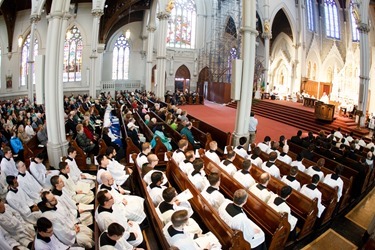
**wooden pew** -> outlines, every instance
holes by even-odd
[[[30,158],[32,158],[39,154],[40,153],[46,152],[46,148],[44,147],[39,147],[38,145],[40,144],[38,140],[37,135],[34,135],[27,143],[23,143],[24,150],[23,153],[24,159],[26,166],[29,166],[30,164]]]
[[[257,197],[248,190],[248,199],[246,203],[243,207],[243,209],[249,218],[260,227],[261,227],[266,236],[266,242],[269,249],[277,249],[285,246],[287,240],[290,232],[290,226],[286,215],[282,216]],[[201,148],[199,151],[201,159],[204,161],[206,173],[217,172],[221,174],[221,179],[220,190],[222,190],[226,196],[232,199],[235,191],[239,189],[247,189],[219,166],[211,161],[209,158],[204,155],[204,152]]]
[[[161,249],[169,249],[170,247],[163,233],[163,224],[161,220],[159,218],[155,208],[152,200],[147,190],[147,188],[146,184],[143,180],[140,167],[136,164],[136,162],[137,154],[132,154],[132,158],[134,163],[133,171],[134,181],[136,186],[139,187],[142,196],[145,200],[145,206],[149,215],[148,218],[151,222],[153,226],[153,229],[160,245]]]
[[[70,143],[72,147],[76,150],[77,154],[77,155],[75,158],[75,160],[78,166],[83,172],[86,171],[96,171],[97,169],[97,167],[92,163],[91,165],[87,165],[86,162],[87,154],[82,150],[84,149],[80,148],[75,140],[71,140]]]
[[[232,230],[220,217],[218,213],[203,197],[200,193],[190,181],[187,177],[186,174],[181,171],[174,160],[172,159],[171,152],[168,152],[167,155],[169,159],[167,170],[167,175],[169,182],[178,186],[180,190],[184,190],[189,189],[194,197],[188,201],[191,203],[194,210],[199,216],[205,224],[210,231],[217,237],[222,245],[222,249],[230,249],[234,250],[241,249],[250,249],[250,245],[243,237],[243,233],[237,230]]]

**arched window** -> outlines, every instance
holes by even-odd
[[[315,32],[314,12],[314,1],[312,0],[306,0],[306,4],[307,18],[308,29],[313,32]]]
[[[338,16],[338,9],[335,0],[324,0],[325,22],[326,33],[327,37],[336,39],[340,39],[339,23]]]
[[[24,41],[23,46],[22,44],[21,63],[20,75],[21,77],[20,82],[20,86],[26,86],[27,84],[27,80],[29,71],[28,69],[30,64],[28,63],[29,59],[30,42],[30,34],[29,34]],[[36,38],[34,41],[34,59],[37,54],[38,56],[38,41]],[[33,75],[32,80],[34,85],[35,84],[35,80],[34,67],[33,70]]]
[[[225,28],[225,32],[229,34],[235,38],[237,38],[237,32],[236,25],[233,18],[231,17],[229,17],[227,23],[226,27]]]
[[[359,32],[357,28],[356,20],[353,13],[353,3],[351,0],[350,5],[350,16],[351,24],[352,36],[352,40],[355,42],[359,42]]]
[[[233,60],[237,59],[238,57],[237,53],[237,49],[233,47],[234,48],[231,48],[228,58],[228,67],[227,82],[231,82],[232,70],[232,64]]]
[[[64,63],[63,78],[63,82],[74,82],[82,80],[82,57],[83,43],[81,34],[78,28],[74,24],[66,33],[66,37],[64,45]]]
[[[172,11],[168,26],[167,46],[171,47],[182,48],[195,48],[196,14],[196,8],[194,0],[175,0],[175,5]]]
[[[123,34],[118,37],[118,38],[115,43],[113,51],[112,66],[112,79],[115,80],[128,79],[129,77],[129,67],[130,47],[128,41],[124,35]]]

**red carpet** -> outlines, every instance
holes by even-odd
[[[233,133],[235,126],[236,113],[236,109],[230,108],[225,106],[225,105],[213,103],[206,100],[204,105],[185,105],[180,107],[191,115],[196,117],[210,124],[211,124],[224,131]],[[270,119],[259,116],[256,113],[255,116],[258,120],[258,125],[257,129],[256,142],[262,142],[265,136],[270,136],[272,140],[279,140],[279,136],[283,135],[287,138],[289,138],[294,135],[295,135],[298,129],[292,126],[286,125],[280,122],[275,121]]]

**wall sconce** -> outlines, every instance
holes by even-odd
[[[21,47],[23,43],[23,37],[21,34],[18,38],[18,46]]]
[[[129,29],[125,32],[125,36],[126,40],[129,40],[131,33]]]

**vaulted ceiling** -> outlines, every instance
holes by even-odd
[[[128,1],[120,0],[106,0],[104,14],[101,18],[100,26],[99,39],[99,43],[106,43],[113,33],[125,24],[137,21],[142,21],[145,10],[149,9],[151,5],[151,0],[126,0]],[[0,16],[3,16],[5,21],[8,35],[8,52],[12,52],[12,47],[15,25],[17,17],[17,12],[24,10],[31,9],[31,0],[4,0],[0,8]],[[71,4],[78,6],[79,3],[91,3],[93,0],[71,0]],[[53,0],[46,0],[45,7],[45,12],[49,14]]]

